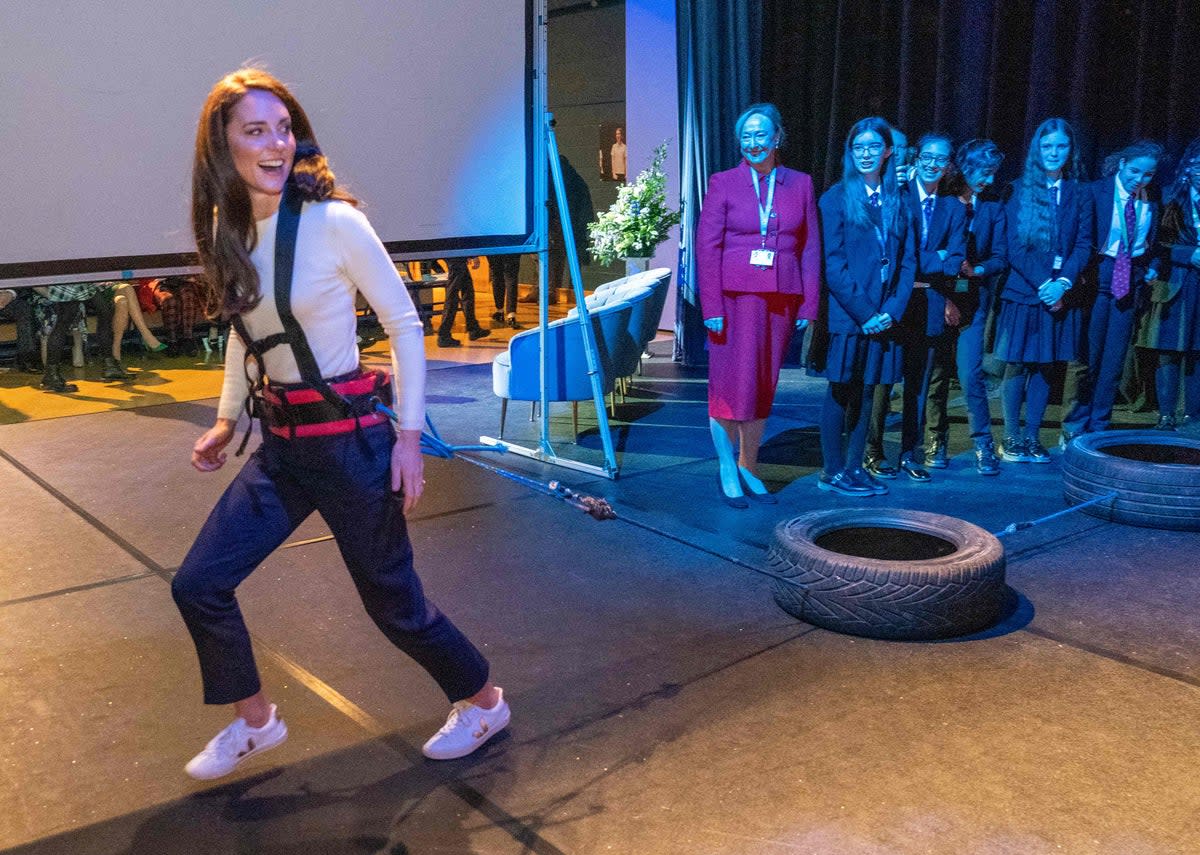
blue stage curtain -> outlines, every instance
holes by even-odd
[[[842,146],[849,126],[864,115],[880,115],[904,129],[913,143],[922,132],[935,129],[948,133],[956,143],[979,135],[993,138],[1007,155],[1000,178],[1011,179],[1020,172],[1030,136],[1042,119],[1059,115],[1071,121],[1080,135],[1083,161],[1094,177],[1104,156],[1137,137],[1157,138],[1176,156],[1200,129],[1200,8],[1194,0],[862,0],[763,0],[762,96],[780,106],[791,139],[783,156],[788,164],[813,174],[820,188],[840,179]]]
[[[699,310],[692,253],[692,240],[708,179],[713,172],[733,167],[741,156],[733,134],[734,121],[744,108],[758,99],[762,24],[762,3],[752,0],[677,0],[678,63],[680,76],[681,206],[683,212],[677,284],[675,359],[686,365],[706,365],[705,332]]]

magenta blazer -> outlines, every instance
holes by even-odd
[[[743,162],[735,168],[712,174],[697,228],[696,253],[698,287],[703,318],[718,317],[724,314],[721,297],[722,292],[770,292],[803,295],[798,318],[816,319],[820,288],[821,252],[820,231],[812,178],[807,174],[780,166],[777,173],[774,201],[774,216],[769,223],[766,246],[776,252],[774,267],[764,269],[750,266],[751,251],[761,246],[759,214],[748,163]],[[760,178],[764,200],[766,195],[766,181]]]

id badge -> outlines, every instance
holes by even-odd
[[[1053,264],[1053,270],[1057,272],[1062,270],[1064,258],[1060,255],[1059,256],[1055,256]]]
[[[966,278],[960,277],[955,279],[955,293],[961,294],[969,292],[969,280]]]
[[[773,266],[775,251],[769,249],[761,248],[752,250],[750,258],[751,265],[761,267],[768,268]]]

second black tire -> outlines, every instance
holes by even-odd
[[[1068,444],[1063,454],[1064,497],[1072,506],[1115,492],[1115,498],[1083,509],[1085,513],[1114,522],[1138,526],[1173,530],[1200,531],[1200,439],[1177,433],[1147,430],[1116,430],[1087,434],[1077,437]]]

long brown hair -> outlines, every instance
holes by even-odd
[[[238,102],[250,90],[262,90],[277,96],[288,110],[297,147],[288,184],[305,201],[341,200],[357,205],[357,199],[337,187],[334,175],[320,151],[306,113],[285,85],[271,74],[259,68],[245,67],[226,75],[211,90],[202,109],[196,135],[192,183],[192,223],[198,254],[204,268],[205,306],[209,316],[224,319],[254,308],[262,298],[259,276],[249,256],[258,241],[249,193],[235,166],[227,144],[226,127]]]

